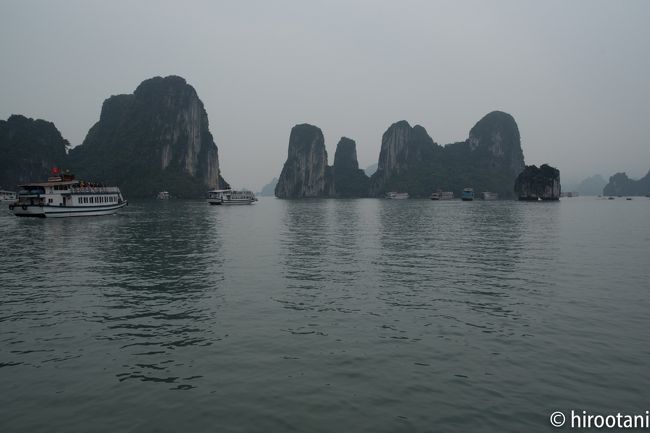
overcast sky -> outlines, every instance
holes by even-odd
[[[574,181],[599,172],[607,177],[620,170],[638,178],[650,170],[650,1],[349,1],[91,1],[56,1],[0,0],[0,119],[16,113],[52,121],[73,146],[80,144],[91,126],[98,120],[102,103],[111,94],[132,93],[140,82],[153,76],[181,75],[196,89],[207,110],[212,134],[219,149],[222,174],[236,187],[259,188],[280,172],[286,156],[291,126],[307,121],[323,129],[331,164],[339,137],[346,136],[355,139],[361,167],[377,162],[382,134],[391,123],[403,119],[424,126],[437,144],[466,140],[470,128],[490,110],[511,112],[519,125],[526,164],[550,163],[561,169],[563,181]]]

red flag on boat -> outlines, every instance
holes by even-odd
[[[57,167],[53,167],[51,170],[52,175],[58,175],[60,173],[60,169]]]

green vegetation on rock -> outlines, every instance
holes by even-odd
[[[67,156],[66,151],[69,145],[68,141],[64,139],[53,123],[39,119],[35,120],[21,115],[11,115],[7,121],[0,120],[0,172],[0,186],[6,189],[16,190],[18,184],[29,182],[46,180],[49,175],[53,167],[64,168]]]
[[[631,179],[624,173],[618,173],[609,178],[609,182],[605,187],[603,191],[603,195],[618,196],[641,196],[650,194],[650,170],[642,179],[636,180]]]
[[[70,152],[69,164],[78,176],[120,186],[127,197],[154,197],[158,191],[167,190],[175,197],[203,197],[208,189],[227,186],[220,175],[218,151],[208,127],[207,114],[193,87],[187,84],[183,78],[175,76],[151,78],[140,84],[133,94],[112,96],[104,102],[100,119],[89,131],[83,143]]]

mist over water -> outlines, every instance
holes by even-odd
[[[583,197],[554,203],[393,201],[372,199],[291,201],[263,198],[255,206],[211,207],[202,201],[134,202],[116,216],[57,220],[19,220],[5,210],[0,213],[0,381],[0,430],[15,432],[92,431],[293,431],[298,432],[549,431],[548,415],[556,410],[645,412],[650,379],[646,363],[649,355],[650,199],[606,201]]]

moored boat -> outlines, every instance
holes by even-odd
[[[454,193],[451,191],[444,191],[438,190],[438,191],[431,194],[430,199],[433,200],[452,200],[456,197],[454,197]]]
[[[239,191],[230,189],[224,189],[222,190],[213,190],[209,191],[207,200],[210,205],[241,205],[252,204],[258,200],[255,196],[253,192],[246,190]]]
[[[172,197],[171,196],[168,191],[162,191],[158,193],[157,198],[159,200],[168,200]]]
[[[4,190],[0,190],[0,201],[15,201],[17,197],[16,193],[12,191]]]
[[[464,201],[473,201],[474,199],[474,192],[473,188],[464,188],[462,193],[461,198]]]
[[[483,200],[488,201],[497,200],[498,198],[498,193],[492,192],[488,192],[486,191],[482,193],[483,195]]]
[[[21,185],[17,196],[17,200],[9,206],[15,215],[23,217],[50,217],[97,216],[114,214],[118,210],[127,205],[118,187],[110,187],[81,181],[69,174],[64,174],[51,177],[45,182],[35,182]]]
[[[385,196],[386,199],[399,200],[404,199],[408,199],[410,195],[406,192],[387,192]]]

